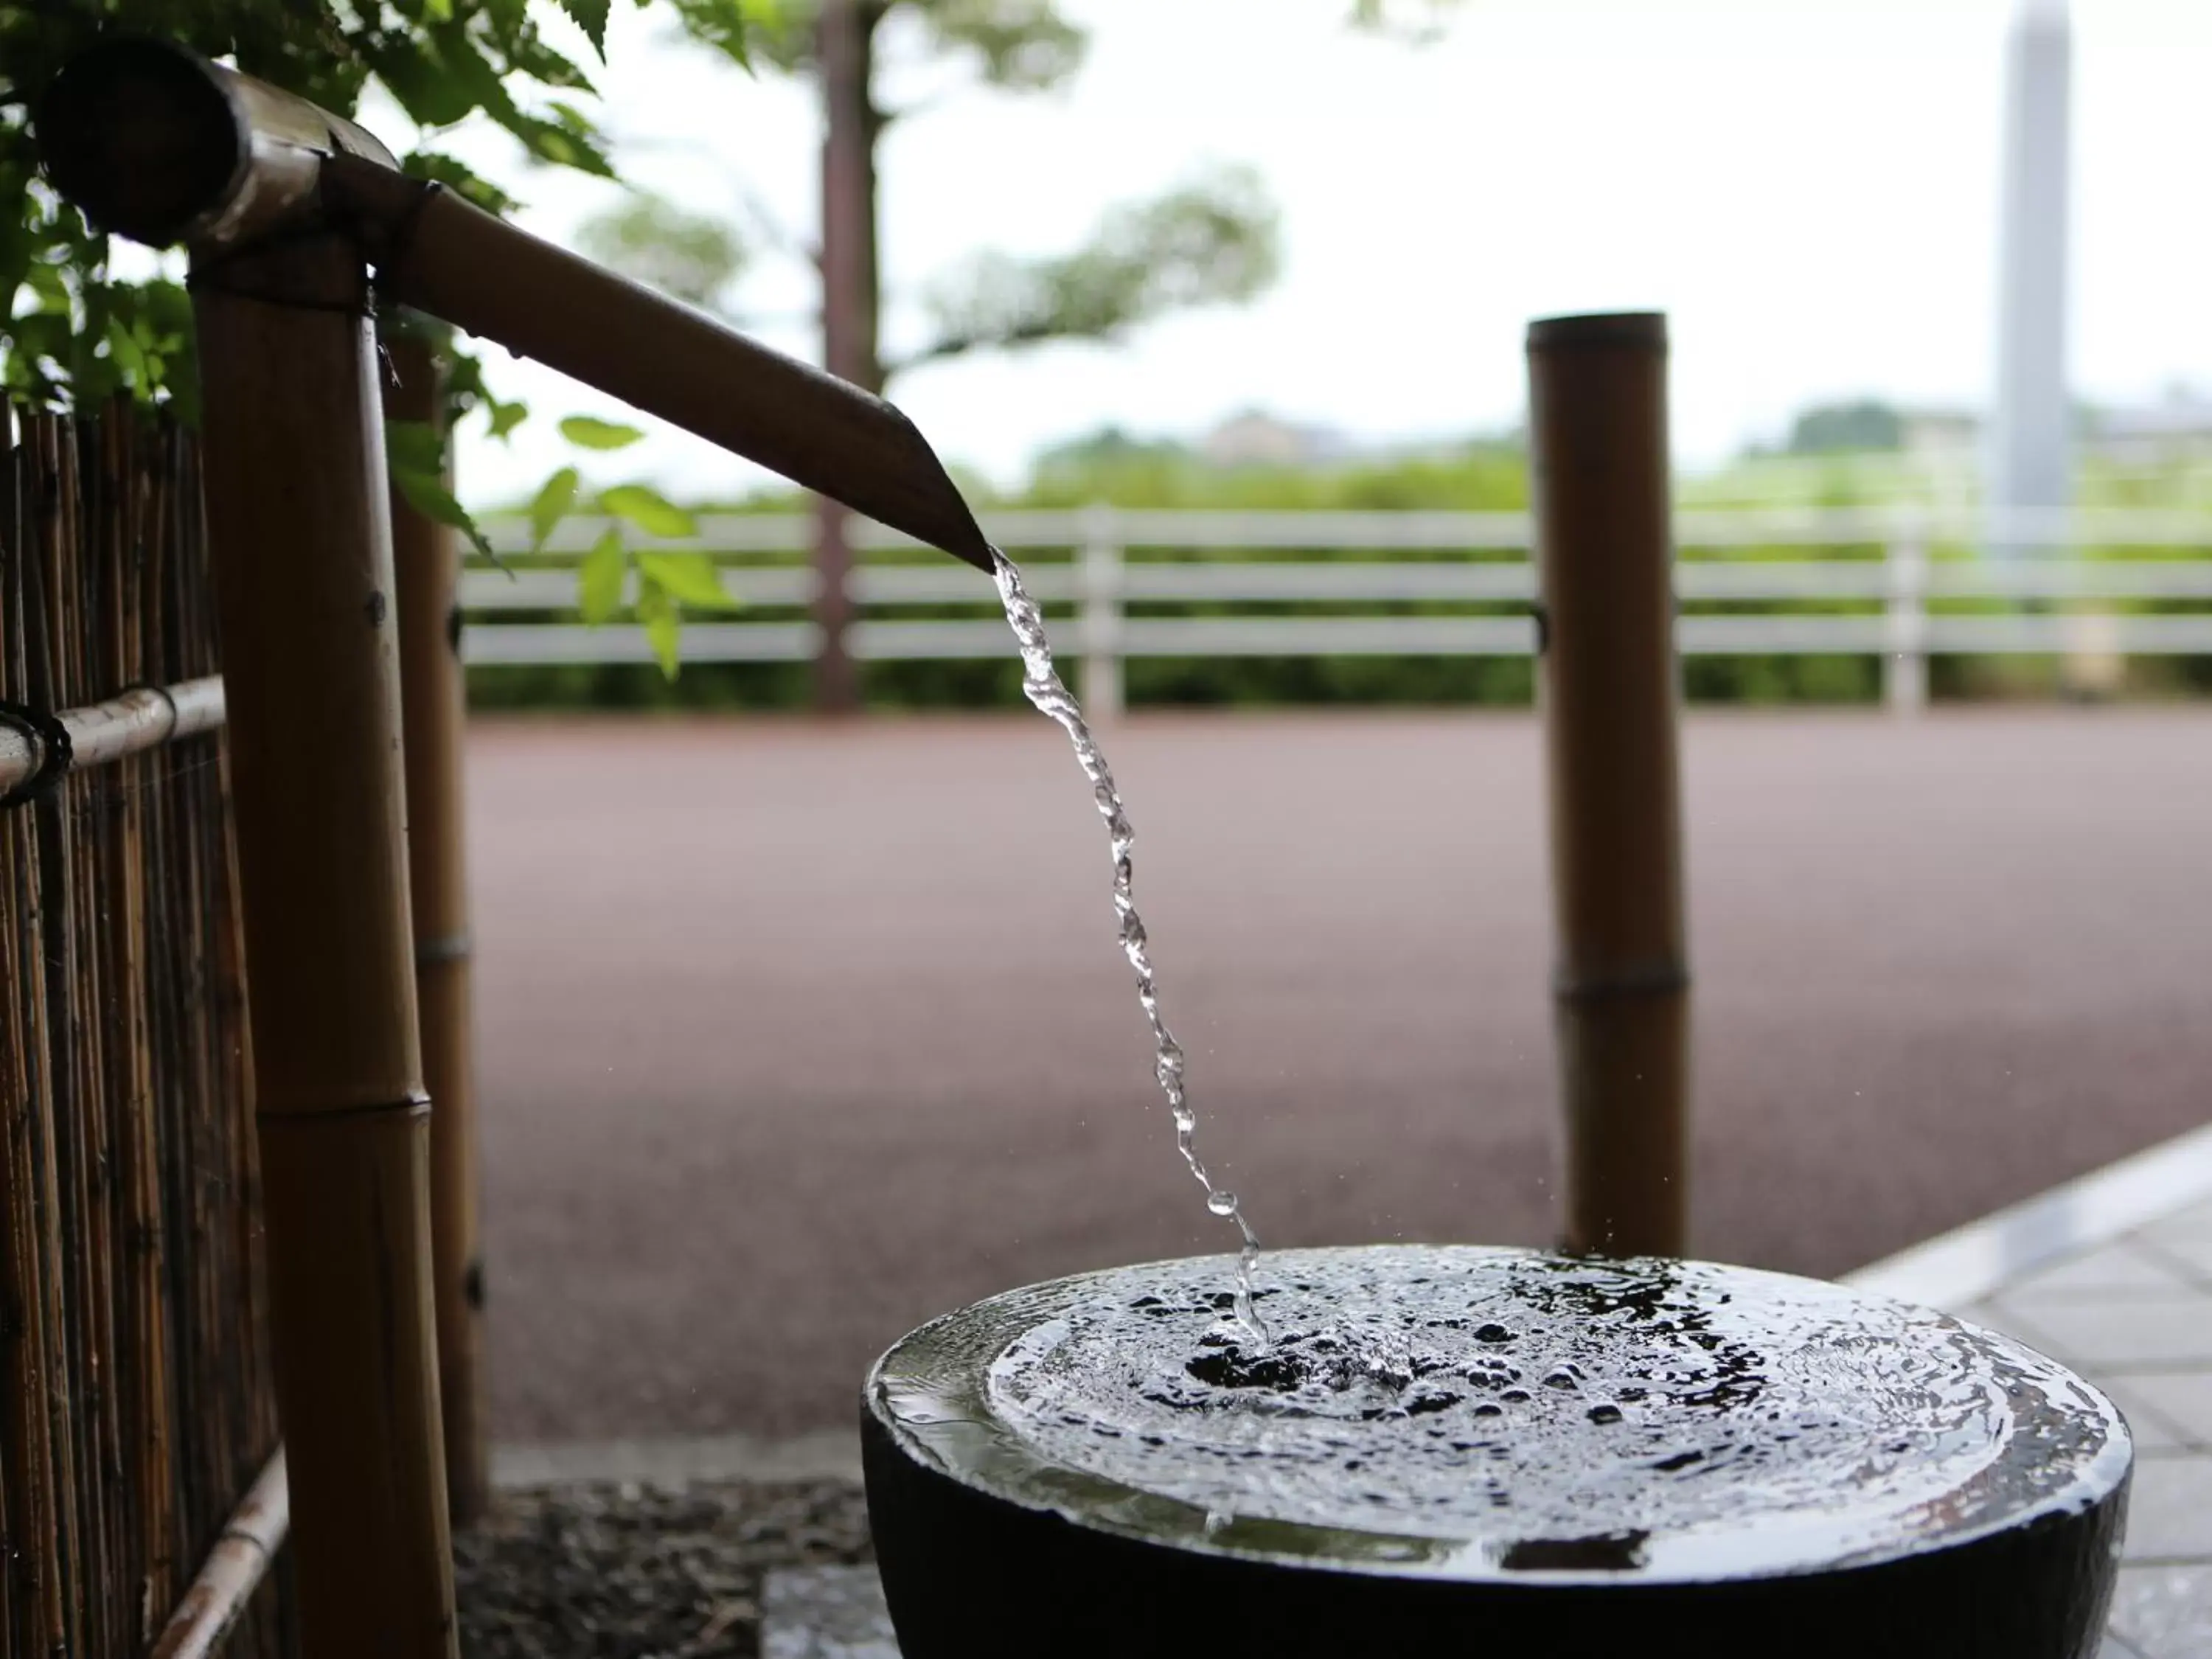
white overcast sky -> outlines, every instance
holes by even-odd
[[[1249,406],[1377,439],[1432,437],[1510,426],[1522,406],[1521,332],[1529,316],[1576,309],[1662,307],[1674,317],[1676,447],[1686,465],[1718,461],[1813,399],[1866,392],[1911,402],[1978,404],[1989,377],[2003,35],[2010,0],[1468,0],[1442,40],[1417,49],[1347,33],[1346,0],[1067,0],[1093,35],[1086,68],[1063,93],[1020,98],[940,84],[887,90],[934,98],[892,131],[883,157],[884,273],[895,305],[948,264],[983,246],[1044,254],[1074,244],[1108,204],[1162,189],[1204,159],[1249,161],[1266,178],[1285,216],[1284,278],[1260,303],[1159,323],[1121,347],[1069,346],[927,368],[892,388],[945,454],[1011,483],[1037,448],[1105,424],[1188,435]],[[2212,0],[2075,0],[2073,368],[2077,392],[2101,402],[2149,399],[2179,380],[2212,388],[2212,222],[2203,190],[2212,137]],[[743,73],[661,37],[652,15],[617,6],[603,111],[629,176],[702,211],[735,212],[750,195],[802,237],[811,232],[818,118],[803,85]],[[567,456],[549,416],[619,410],[606,399],[493,351],[495,380],[538,411],[509,446],[469,441],[460,453],[464,495],[484,505],[529,488]],[[649,445],[598,460],[599,480],[647,475],[684,494],[731,494],[757,477],[683,434],[656,430]],[[605,185],[518,169],[500,137],[465,147],[531,203],[524,222],[557,238],[607,198]],[[811,354],[805,269],[772,260],[736,296],[774,343]]]

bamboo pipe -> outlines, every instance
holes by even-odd
[[[987,571],[993,568],[988,544],[926,439],[896,407],[490,216],[458,197],[356,157],[336,155],[325,166],[325,197],[361,229],[384,294],[581,380]]]
[[[225,720],[223,684],[219,677],[208,677],[161,688],[140,687],[98,704],[63,712],[57,719],[69,738],[67,769],[72,771],[104,764],[221,727]],[[46,741],[35,732],[0,723],[0,796],[39,775],[49,760]]]
[[[463,746],[465,691],[459,650],[458,586],[461,560],[454,532],[413,508],[396,489],[392,497],[416,984],[425,1079],[435,1106],[431,1122],[431,1206],[436,1328],[449,1512],[457,1528],[481,1515],[489,1494],[482,1369],[482,1278],[477,1200],[471,945],[465,838]],[[386,419],[436,422],[441,411],[440,367],[428,343],[418,337],[387,332],[384,343],[391,374],[383,390]]]
[[[1686,1124],[1689,1047],[1688,991],[1676,741],[1679,675],[1674,638],[1664,316],[1642,313],[1554,318],[1532,323],[1528,336],[1533,485],[1543,642],[1538,685],[1547,740],[1558,957],[1554,991],[1565,1117],[1564,1243],[1568,1249],[1610,1255],[1680,1255],[1686,1247]]]
[[[304,1651],[315,1659],[451,1659],[455,1635],[431,1288],[428,1103],[422,1088],[406,857],[391,538],[367,274],[349,239],[320,234],[195,265],[193,287],[204,400],[204,499],[220,608],[263,1186],[272,1343],[294,1514],[294,1553]]]
[[[147,1659],[210,1659],[242,1613],[284,1540],[290,1516],[284,1452],[280,1445],[234,1512],[196,1577],[150,1649]]]
[[[451,193],[398,173],[388,151],[352,124],[167,42],[122,41],[91,47],[68,64],[40,102],[36,125],[42,161],[54,185],[100,228],[159,246],[181,240],[209,262],[305,228],[342,227],[378,270],[383,294],[555,368],[986,570],[993,568],[989,545],[937,456],[905,415],[874,396],[754,342],[714,320],[483,214]]]

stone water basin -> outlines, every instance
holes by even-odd
[[[1393,1246],[1272,1252],[1261,1268],[1262,1344],[1230,1315],[1232,1258],[1199,1258],[1108,1270],[1002,1293],[922,1327],[886,1352],[868,1379],[861,1417],[871,1516],[888,1597],[907,1659],[1041,1655],[1754,1654],[2084,1659],[2094,1652],[2110,1592],[2133,1449],[2120,1413],[2089,1384],[2014,1340],[1933,1311],[1794,1277],[1700,1262],[1584,1260],[1504,1248]]]

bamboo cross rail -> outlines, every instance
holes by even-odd
[[[55,745],[35,725],[0,713],[0,799],[34,783],[40,787],[64,775],[155,750],[168,743],[221,728],[227,716],[221,677],[209,676],[161,688],[137,688],[97,704],[64,712],[55,718],[66,738],[66,745]]]
[[[235,1511],[149,1654],[148,1659],[206,1659],[217,1650],[267,1573],[289,1527],[289,1505],[283,1453],[279,1447]]]

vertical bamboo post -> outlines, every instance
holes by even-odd
[[[396,490],[392,498],[416,983],[425,1079],[432,1098],[430,1183],[437,1342],[449,1510],[455,1526],[481,1515],[489,1492],[481,1360],[482,1272],[477,1208],[471,939],[466,874],[463,778],[465,686],[459,648],[459,546],[453,532],[412,507]],[[394,332],[384,340],[391,371],[383,395],[386,419],[435,423],[442,418],[441,368],[428,341]]]
[[[1674,637],[1664,316],[1640,313],[1554,318],[1533,323],[1528,334],[1533,489],[1544,642],[1538,684],[1547,739],[1558,956],[1555,993],[1565,1116],[1565,1245],[1607,1255],[1680,1254],[1685,1248],[1688,996],[1676,744],[1679,678]]]
[[[290,1473],[297,1589],[304,1651],[315,1659],[432,1659],[456,1652],[431,1292],[428,1103],[422,1091],[414,989],[390,526],[366,269],[348,240],[307,234],[197,264],[193,284],[204,398],[205,497],[223,641],[278,1406]]]

